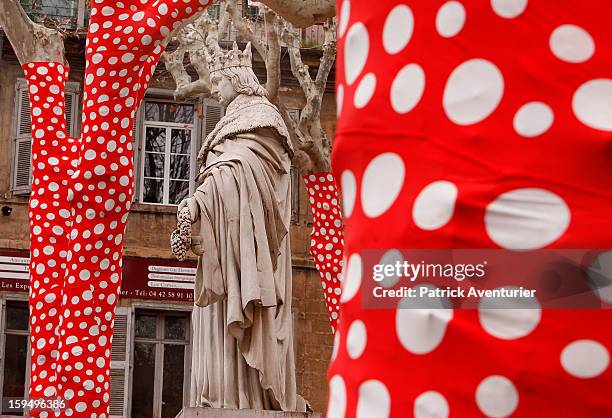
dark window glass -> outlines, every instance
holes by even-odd
[[[192,105],[184,105],[172,103],[156,102],[147,101],[145,104],[145,120],[149,121],[170,122],[175,123],[194,124],[194,110]]]
[[[144,172],[145,177],[162,178],[164,177],[164,165],[165,155],[157,153],[145,153]]]
[[[190,154],[191,138],[191,133],[189,130],[181,129],[171,129],[171,152],[179,154]]]
[[[186,318],[178,316],[165,316],[165,338],[167,339],[184,340],[186,337]]]
[[[178,205],[181,201],[187,197],[189,193],[189,181],[176,181],[172,180],[174,181],[170,181],[169,200],[169,204],[174,204]]]
[[[136,337],[152,338],[156,338],[157,316],[151,315],[140,314],[136,314],[135,333]]]
[[[144,182],[143,201],[147,203],[163,203],[163,180],[149,179],[144,178]]]
[[[21,330],[26,331],[28,330],[29,316],[29,311],[27,305],[19,305],[7,304],[6,309],[6,313],[7,319],[6,326],[8,330]]]
[[[184,379],[184,365],[185,345],[170,345],[168,344],[164,346],[164,359],[162,401],[162,418],[174,418],[183,406],[183,391],[182,391]]]
[[[150,152],[156,152],[163,153],[165,152],[166,130],[165,128],[147,127],[145,141],[146,139],[145,147],[145,151]]]
[[[189,163],[190,157],[186,155],[171,155],[171,159],[170,176],[171,179],[182,179],[189,180],[190,174],[190,165]]]
[[[153,407],[155,376],[155,343],[140,343],[136,342],[134,346],[134,363],[132,393],[132,409],[131,418],[149,418],[153,417]]]
[[[136,312],[135,326],[136,330],[136,337],[134,349],[134,366],[132,390],[132,418],[156,417],[161,418],[173,418],[180,412],[184,405],[185,369],[188,339],[187,340],[189,321],[186,315],[178,313],[164,313],[144,310]]]
[[[27,345],[28,335],[19,335],[7,334],[5,342],[4,377],[2,393],[4,397],[23,397],[25,393],[26,367],[27,355]]]

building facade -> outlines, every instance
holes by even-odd
[[[111,416],[131,418],[174,417],[188,401],[191,358],[191,325],[192,297],[196,261],[177,262],[169,251],[169,235],[176,226],[176,204],[194,191],[194,179],[197,169],[195,160],[201,141],[223,115],[224,109],[209,97],[202,96],[178,103],[173,98],[173,83],[166,77],[161,63],[157,75],[138,112],[134,127],[135,196],[125,238],[121,295],[117,309],[111,361]],[[0,31],[0,268],[0,398],[23,397],[27,390],[29,364],[28,299],[29,227],[27,217],[27,208],[31,182],[30,149],[31,140],[28,96],[23,73],[7,39]],[[293,310],[298,390],[311,404],[315,411],[324,411],[327,399],[326,371],[333,341],[319,276],[309,255],[311,216],[301,179],[294,171],[293,182],[291,239],[293,266]],[[84,38],[73,37],[66,40],[66,52],[71,71],[67,92],[67,115],[69,135],[79,135],[82,84],[84,65]],[[297,118],[304,99],[291,76],[287,61],[283,61],[283,101]],[[322,117],[327,134],[331,136],[335,127],[335,113],[333,92],[324,97]],[[74,0],[74,19],[86,19],[86,12]],[[315,52],[309,59],[315,69],[317,61]],[[0,416],[20,416],[1,411]]]

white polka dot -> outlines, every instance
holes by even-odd
[[[438,347],[444,337],[448,323],[453,319],[453,311],[448,300],[441,298],[422,296],[424,297],[406,297],[400,301],[396,314],[396,332],[399,340],[403,347],[411,353],[420,355],[429,353]],[[424,287],[435,290],[435,286],[427,284],[416,286],[418,296],[420,293],[420,289]]]
[[[587,31],[578,26],[569,24],[558,26],[551,34],[549,43],[552,53],[561,60],[571,63],[580,63],[589,60],[593,55],[595,51],[595,44],[593,39]]]
[[[599,297],[601,300],[612,304],[612,251],[607,251],[598,255],[588,268],[589,283],[591,287]]]
[[[477,123],[487,118],[498,107],[504,92],[504,79],[499,69],[489,61],[482,59],[471,59],[461,64],[453,70],[446,84],[443,96],[443,104],[445,112],[449,119],[456,124],[464,126]]]
[[[436,181],[425,187],[419,194],[415,201],[412,213],[415,224],[420,228],[426,230],[434,230],[442,227],[450,221],[454,212],[458,191],[456,186],[452,183],[448,181]]]
[[[337,356],[339,350],[340,342],[340,332],[338,331],[336,331],[334,337],[334,343],[331,357],[331,361],[334,361]]]
[[[361,200],[364,213],[371,218],[377,217],[385,213],[393,204],[398,197],[404,183],[405,171],[404,163],[400,156],[394,153],[383,153],[372,160],[368,165],[364,173],[361,188]]]
[[[571,213],[565,202],[557,195],[547,190],[536,188],[523,188],[503,193],[486,207],[485,224],[487,232],[492,241],[503,248],[515,250],[531,250],[544,247],[552,243],[562,236],[569,226],[571,218]]]
[[[339,12],[338,33],[340,38],[344,36],[344,32],[345,33],[349,23],[350,15],[351,4],[349,0],[344,0],[342,3],[340,13]]]
[[[386,252],[381,258],[379,264],[384,265],[396,265],[397,262],[403,263],[404,259],[402,253],[397,250],[393,249]],[[392,288],[400,280],[400,276],[394,273],[393,275],[387,276],[381,281],[379,283],[381,287],[388,288]]]
[[[376,85],[376,76],[372,73],[367,73],[359,83],[354,96],[354,106],[358,109],[364,108],[369,102],[373,95],[375,91]]]
[[[355,320],[349,328],[347,335],[346,347],[348,354],[351,359],[356,359],[360,357],[364,351],[366,347],[367,341],[367,331],[364,323],[359,320]]]
[[[391,402],[389,391],[381,381],[375,380],[367,380],[359,386],[359,396],[357,404],[356,418],[387,418],[390,412]]]
[[[114,10],[112,7],[106,6],[102,8],[102,14],[105,16],[111,16],[114,14]]]
[[[512,382],[506,377],[498,375],[494,375],[486,378],[478,385],[476,392],[476,401],[478,406],[482,413],[491,418],[502,418],[510,416],[517,408],[519,400],[519,396],[516,388]]]
[[[395,77],[392,83],[390,96],[391,104],[395,112],[402,114],[410,112],[419,102],[423,94],[425,86],[425,74],[422,68],[417,64],[408,64],[399,71]]]
[[[484,297],[479,301],[478,308],[479,320],[482,327],[491,335],[497,338],[508,340],[512,340],[524,337],[530,334],[537,326],[541,319],[541,305],[535,297],[517,298],[510,298]],[[512,286],[505,286],[504,289],[518,289],[518,287]]]
[[[341,83],[337,88],[336,95],[336,107],[337,105],[336,111],[338,117],[341,114],[343,105],[344,97],[344,87]]]
[[[610,361],[610,356],[608,351],[605,346],[598,342],[593,340],[584,339],[575,341],[567,345],[563,350],[561,354],[561,363],[564,370],[572,376],[583,379],[596,377],[600,375],[608,368]]]
[[[498,16],[509,19],[514,18],[518,16],[523,13],[527,6],[528,0],[491,0],[491,4],[493,9]]]
[[[346,83],[350,85],[356,80],[363,69],[367,61],[369,50],[369,37],[368,32],[364,24],[358,21],[357,23],[353,24],[348,31],[344,47],[344,55],[345,75]]]
[[[578,88],[573,97],[572,104],[573,111],[577,118],[584,124],[592,128],[607,131],[612,131],[612,79],[595,79],[584,83]]]
[[[551,108],[543,102],[531,102],[522,106],[516,113],[513,120],[513,126],[515,131],[521,136],[530,138],[538,136],[544,133],[552,126],[554,119],[554,114]]]
[[[383,46],[386,52],[390,54],[397,54],[406,47],[412,36],[414,29],[414,17],[412,11],[407,5],[399,4],[391,10],[386,19],[383,30]]]
[[[343,379],[340,375],[336,375],[330,379],[329,386],[329,402],[327,414],[327,418],[345,418],[346,405],[347,401],[346,387]]]
[[[458,34],[462,29],[465,23],[466,17],[466,12],[464,6],[458,1],[449,1],[440,7],[440,8],[436,16],[436,30],[442,37],[449,38]]]
[[[443,395],[436,391],[427,391],[418,396],[415,400],[414,405],[414,418],[447,418],[449,415],[449,406],[447,401]]]
[[[355,296],[359,289],[361,284],[363,266],[361,256],[357,253],[353,253],[350,257],[346,265],[345,274],[343,281],[343,287],[340,302],[345,303],[351,300]]]
[[[357,186],[355,177],[350,170],[346,170],[341,174],[341,179],[342,195],[344,216],[348,218],[352,214],[356,200]]]

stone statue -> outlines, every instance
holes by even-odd
[[[291,251],[289,238],[291,189],[290,170],[292,151],[288,131],[277,108],[266,99],[266,91],[259,83],[252,69],[250,43],[242,53],[236,46],[228,52],[210,52],[212,92],[227,109],[225,115],[206,138],[198,155],[199,172],[195,194],[179,205],[179,219],[188,220],[194,233],[190,239],[192,251],[199,256],[194,296],[191,406],[205,406],[217,408],[240,408],[294,411],[306,409],[305,401],[296,392],[291,305],[292,291]],[[175,251],[181,235],[177,230],[173,236]]]

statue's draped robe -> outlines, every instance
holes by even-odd
[[[197,272],[193,318],[193,339],[191,405],[224,408],[277,409],[288,410],[303,409],[303,401],[296,394],[294,356],[292,340],[291,287],[291,252],[288,232],[291,214],[290,147],[286,128],[276,109],[264,98],[239,95],[228,107],[226,115],[204,143],[214,142],[216,138],[225,139],[205,156],[206,164],[201,168],[195,198],[199,207],[199,237],[194,236],[194,250],[200,255]]]

